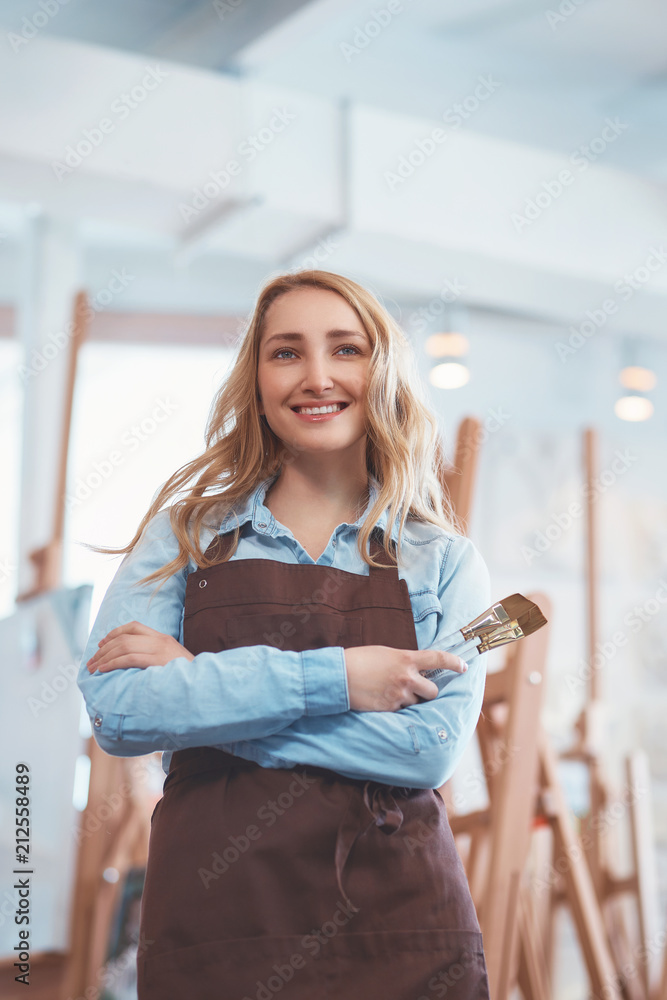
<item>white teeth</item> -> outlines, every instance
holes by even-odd
[[[340,404],[331,404],[333,405],[314,408],[300,407],[296,408],[298,413],[309,414],[314,414],[335,412],[343,408]]]

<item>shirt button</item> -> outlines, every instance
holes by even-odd
[[[93,724],[95,728],[100,728],[102,724],[103,719],[101,715],[96,715]]]
[[[258,522],[258,527],[261,528],[266,528],[267,526],[268,525],[264,522]]]
[[[439,729],[437,733],[438,737],[442,740],[446,740],[447,738],[447,733],[445,729]]]

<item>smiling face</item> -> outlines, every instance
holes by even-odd
[[[260,411],[277,437],[294,451],[305,454],[340,452],[350,449],[365,451],[365,401],[367,374],[372,350],[371,342],[356,312],[337,292],[305,286],[283,294],[274,301],[267,311],[259,347],[258,384]],[[340,404],[333,412],[318,414],[297,412],[303,408],[314,409]]]

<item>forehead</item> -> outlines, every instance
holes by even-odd
[[[325,330],[334,325],[344,325],[350,330],[354,329],[365,334],[364,327],[356,312],[342,296],[331,290],[308,287],[304,287],[284,293],[271,303],[265,315],[262,332],[264,337],[274,332],[299,331],[306,334],[310,331]]]

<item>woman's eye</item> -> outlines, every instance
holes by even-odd
[[[278,358],[285,353],[294,354],[294,350],[287,348],[277,350],[273,356],[273,358]],[[343,350],[351,350],[356,353],[360,353],[357,347],[353,345],[343,345],[338,348],[336,353]]]

